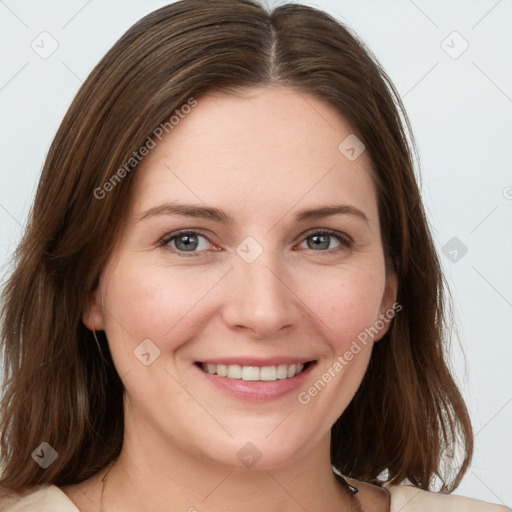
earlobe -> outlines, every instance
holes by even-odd
[[[99,287],[90,294],[88,299],[88,303],[83,312],[82,317],[83,322],[90,330],[95,331],[100,330],[104,330],[104,320],[99,289]]]

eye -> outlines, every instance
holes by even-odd
[[[165,236],[158,244],[164,247],[181,257],[196,257],[201,256],[203,252],[207,251],[209,245],[212,245],[208,238],[197,231],[191,230],[182,230]],[[304,234],[305,238],[301,245],[302,248],[310,249],[316,252],[321,252],[330,254],[339,252],[352,246],[352,240],[348,235],[335,231],[325,229],[321,230],[316,229]],[[337,241],[338,245],[333,248],[331,247],[333,239]],[[303,247],[303,243],[307,243],[307,247]],[[218,247],[211,250],[220,250]]]
[[[169,234],[161,240],[160,245],[167,247],[180,256],[200,256],[197,253],[207,250],[211,243],[207,238],[196,231],[188,230]],[[190,253],[188,254],[179,254],[181,253]]]
[[[306,233],[306,237],[302,244],[306,243],[308,248],[318,252],[336,253],[344,249],[350,248],[352,245],[352,241],[348,235],[330,230],[317,230]],[[338,245],[334,248],[330,248],[333,239],[338,240]]]

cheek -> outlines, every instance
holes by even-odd
[[[187,337],[193,334],[189,331],[193,327],[188,320],[193,316],[197,317],[201,301],[215,286],[222,278],[222,274],[217,271],[206,271],[202,273],[192,269],[183,268],[178,271],[165,268],[136,265],[124,265],[120,262],[103,287],[105,327],[113,355],[125,366],[133,361],[133,352],[143,340],[150,339],[163,351],[172,351],[185,342]]]
[[[379,318],[385,285],[385,276],[378,263],[369,265],[338,268],[335,272],[316,275],[314,279],[304,275],[302,281],[301,295],[316,319],[315,326],[321,333],[316,332],[316,337],[324,341],[322,364],[318,367],[316,377],[307,386],[300,390],[298,401],[304,414],[309,417],[322,417],[326,427],[330,427],[339,417],[348,405],[359,387],[367,368],[371,355],[373,343],[370,333]]]
[[[301,279],[297,281],[298,296],[307,306],[310,311],[315,322],[331,345],[337,352],[344,351],[346,346],[361,333],[373,325],[379,317],[385,285],[385,279],[383,273],[378,271],[378,265],[368,265],[357,268],[349,267],[334,269],[328,272],[320,272],[313,275],[304,273]]]

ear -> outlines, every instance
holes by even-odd
[[[386,277],[386,286],[381,304],[379,317],[375,323],[376,327],[379,327],[379,331],[373,340],[374,342],[380,340],[387,332],[390,326],[392,320],[396,314],[398,312],[402,309],[401,305],[396,303],[398,288],[398,280],[396,275],[394,272]]]
[[[98,287],[92,292],[90,294],[88,298],[88,304],[85,308],[82,315],[82,321],[89,329],[94,331],[99,330],[104,330],[104,323],[103,308],[102,308],[100,292]]]

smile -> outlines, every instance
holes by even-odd
[[[282,380],[292,378],[303,372],[310,362],[303,364],[284,364],[269,366],[244,366],[233,364],[222,364],[200,363],[199,365],[202,370],[207,373],[230,379],[249,381],[271,381]]]

